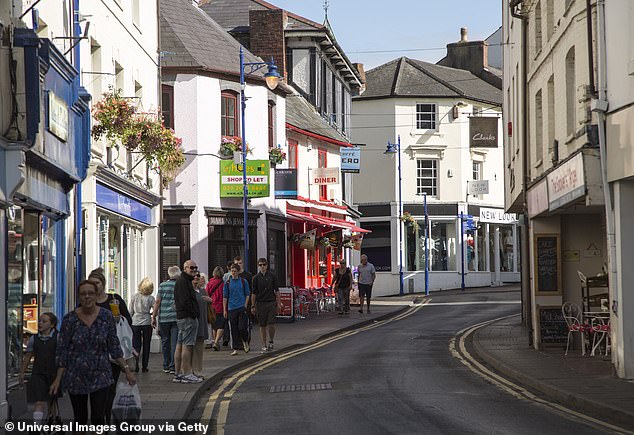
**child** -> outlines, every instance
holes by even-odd
[[[34,361],[31,378],[27,386],[27,403],[34,403],[33,420],[37,423],[42,422],[44,419],[47,403],[53,399],[49,394],[49,388],[56,376],[56,368],[55,361],[57,341],[57,317],[52,313],[48,312],[40,315],[38,322],[38,334],[30,337],[27,346],[19,378],[20,385],[24,383],[25,372],[31,360],[34,355]]]

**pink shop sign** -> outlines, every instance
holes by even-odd
[[[585,183],[583,155],[580,153],[557,168],[547,176],[549,208],[552,211],[585,195]]]

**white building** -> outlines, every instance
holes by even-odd
[[[237,255],[244,256],[242,181],[230,185],[222,167],[236,166],[221,154],[220,146],[223,136],[241,136],[239,44],[202,10],[188,0],[161,0],[160,22],[161,32],[163,102],[165,121],[182,138],[187,160],[182,170],[165,193],[162,259],[163,270],[174,264],[180,264],[190,258],[196,261],[201,271],[211,273],[216,265],[224,267]],[[245,91],[247,98],[245,116],[246,141],[252,151],[246,158],[262,169],[270,196],[250,198],[248,210],[249,244],[248,268],[255,272],[258,257],[270,258],[271,269],[281,275],[280,283],[284,282],[286,240],[284,210],[274,199],[274,171],[269,170],[269,147],[286,144],[285,127],[285,91],[282,86],[270,92],[263,79],[266,68],[254,74],[247,72]],[[263,61],[245,50],[245,63]],[[237,193],[232,197],[224,196],[230,190]]]
[[[503,215],[503,164],[500,117],[502,96],[500,90],[467,70],[441,66],[402,57],[367,72],[365,94],[353,99],[354,130],[352,141],[366,145],[362,148],[361,171],[353,180],[355,202],[363,216],[360,224],[373,232],[365,236],[362,248],[378,271],[375,287],[379,294],[399,293],[399,271],[402,258],[404,277],[404,292],[422,292],[425,287],[425,242],[423,198],[427,197],[429,252],[429,289],[434,290],[462,287],[464,255],[464,281],[466,286],[481,286],[518,281],[517,233],[514,218]],[[484,118],[493,119],[491,130],[484,135],[493,139],[489,148],[471,147],[470,123]],[[405,225],[399,218],[399,181],[398,156],[384,156],[387,142],[396,143],[400,136],[403,213],[409,213],[418,225]],[[488,180],[489,193],[476,196],[467,195],[468,183],[474,181]],[[466,43],[463,31],[463,41],[450,46],[473,45],[480,54],[480,68],[486,69],[486,44]],[[472,214],[474,223],[473,229],[460,231],[460,212],[466,217]],[[399,251],[400,226],[403,231],[402,257]],[[487,78],[493,74],[487,70],[482,75]],[[446,58],[441,62],[454,61]]]

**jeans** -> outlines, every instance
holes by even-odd
[[[139,355],[142,361],[142,366],[145,370],[148,368],[150,349],[151,340],[152,336],[152,325],[132,325],[133,337],[133,347]]]
[[[163,369],[171,370],[175,370],[174,356],[177,342],[178,330],[176,321],[171,322],[159,322],[159,329],[161,336],[163,359]]]
[[[111,419],[111,414],[114,400],[116,393],[117,386],[121,370],[120,365],[111,363],[112,375],[115,382],[106,389],[107,392],[105,402],[105,421],[109,426]],[[91,410],[92,413],[92,407]]]
[[[351,288],[347,288],[343,289],[338,287],[337,290],[337,295],[339,307],[339,312],[350,312],[350,294]]]
[[[229,326],[231,337],[232,348],[236,350],[240,348],[241,344],[239,340],[243,342],[249,342],[249,321],[247,313],[245,312],[245,308],[241,308],[228,311],[229,322]]]
[[[90,400],[91,423],[94,425],[104,425],[106,422],[106,417],[105,415],[107,398],[109,394],[109,388],[108,387],[95,391],[89,394],[69,394],[74,416],[74,421],[85,426],[88,421],[88,401]]]

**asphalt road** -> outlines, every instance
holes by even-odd
[[[216,407],[211,421],[226,420],[223,433],[230,434],[541,434],[586,434],[606,433],[529,401],[513,397],[474,374],[454,357],[449,350],[449,341],[461,329],[483,321],[519,312],[520,304],[499,303],[519,300],[519,292],[481,292],[466,296],[458,293],[433,295],[431,302],[408,317],[347,337],[264,368],[246,379],[225,400],[225,413]],[[306,388],[316,388],[310,391],[300,391]]]

